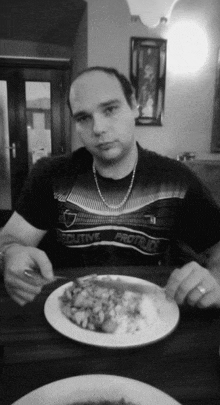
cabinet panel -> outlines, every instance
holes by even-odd
[[[2,211],[9,211],[13,210],[16,202],[28,173],[37,159],[43,156],[63,154],[71,150],[70,137],[70,113],[67,104],[68,92],[70,76],[70,62],[54,63],[19,60],[0,60],[0,114],[1,118],[0,131],[0,179],[1,183],[0,188],[0,218],[2,215]]]
[[[186,163],[188,167],[192,169],[208,188],[211,192],[211,193],[215,200],[218,204],[220,207],[220,161],[216,160],[216,161],[209,160],[211,161],[205,160],[193,160]]]

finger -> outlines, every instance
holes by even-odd
[[[20,290],[30,292],[28,293],[38,294],[41,292],[43,285],[40,285],[32,284],[28,281],[27,283],[27,281],[20,278],[13,278],[7,277],[5,280],[5,285],[6,285],[10,288],[11,288],[15,290]]]
[[[201,303],[204,298],[206,294],[206,297],[208,293],[202,294],[197,285],[196,287],[191,290],[188,294],[187,297],[187,301],[189,305],[194,306],[200,306]]]
[[[21,280],[17,280],[17,283],[14,279],[13,282],[6,282],[5,285],[6,289],[10,292],[11,295],[21,297],[19,298],[23,298],[26,300],[33,300],[33,299],[35,296],[40,294],[42,290],[42,286],[38,286],[29,284],[24,282]]]
[[[210,292],[200,297],[196,303],[196,307],[197,306],[200,308],[206,308],[211,306],[214,305],[215,301],[213,298],[212,292]]]
[[[49,282],[43,277],[35,271],[33,270],[28,269],[24,271],[22,277],[24,280],[30,284],[39,286],[43,286]]]
[[[197,306],[200,308],[207,308],[209,307],[218,305],[219,307],[220,301],[219,294],[214,290],[210,290],[212,291],[209,291],[201,297],[197,303]]]
[[[22,305],[22,306],[34,300],[38,294],[34,293],[30,293],[26,291],[16,289],[6,286],[6,289],[11,298],[20,305]]]
[[[191,275],[189,274],[193,273],[195,278],[196,271],[201,269],[203,268],[197,264],[199,263],[194,262],[190,262],[179,269],[175,269],[171,275],[167,283],[166,288],[166,295],[171,298],[174,299],[179,295],[180,300],[181,302],[185,295],[186,284],[184,288],[180,285],[183,283],[187,283],[187,278]],[[191,288],[192,289],[195,285],[199,283],[200,279],[195,279]],[[203,275],[201,271],[197,273],[203,276]],[[179,293],[178,295],[177,292],[179,288]],[[188,288],[190,288],[189,285],[188,283]],[[192,279],[191,277],[191,281],[192,283]]]
[[[22,306],[27,304],[33,301],[36,297],[36,295],[28,295],[26,294],[22,295],[18,294],[14,294],[12,297],[14,301],[15,300],[17,302],[21,305],[22,305]]]
[[[27,302],[25,300],[15,296],[11,296],[11,297],[13,300],[14,301],[17,303],[21,306],[23,306],[27,304]]]
[[[51,281],[54,277],[52,265],[48,257],[44,251],[37,249],[33,249],[31,253],[32,258],[35,262],[41,273],[44,278]]]
[[[197,284],[197,286],[190,291],[187,296],[187,302],[191,305],[196,305],[200,307],[206,307],[212,305],[219,305],[220,303],[220,298],[219,285],[215,283],[211,276],[210,278],[203,278],[203,280]],[[204,292],[202,291],[204,288]]]
[[[14,295],[19,298],[25,300],[26,302],[30,302],[34,300],[38,294],[34,293],[29,293],[28,291],[16,290],[16,293]]]
[[[190,274],[183,279],[176,290],[175,297],[175,299],[178,304],[182,304],[189,296],[189,294],[193,293],[193,302],[197,301],[201,298],[202,294],[201,293],[197,287],[199,284],[203,285],[205,284],[205,280],[202,276],[202,275],[197,269],[193,268]]]
[[[183,268],[179,269],[175,269],[171,275],[167,283],[166,288],[166,295],[174,300],[176,292],[183,279],[187,276],[183,270]]]

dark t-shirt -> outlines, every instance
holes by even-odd
[[[36,228],[50,231],[57,243],[45,245],[49,256],[55,265],[82,266],[109,266],[149,264],[163,263],[168,264],[178,262],[179,251],[177,247],[183,243],[188,245],[197,252],[202,252],[216,243],[220,240],[220,210],[205,187],[190,170],[183,164],[174,160],[143,149],[138,145],[139,157],[132,191],[125,205],[118,209],[108,208],[103,202],[99,196],[92,172],[92,156],[83,148],[67,156],[48,158],[44,158],[36,163],[27,181],[15,210]],[[103,178],[98,173],[98,183],[104,197],[109,204],[117,204],[122,201],[128,189],[131,179],[132,173],[123,179],[117,180]]]

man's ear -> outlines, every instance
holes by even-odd
[[[139,117],[139,104],[138,106],[137,101],[134,95],[135,94],[132,94],[131,99],[131,107],[134,113],[134,117],[137,118]]]

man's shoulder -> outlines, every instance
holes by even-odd
[[[172,167],[178,167],[182,168],[183,164],[180,162],[174,159],[167,156],[163,155],[143,147],[139,145],[138,146],[140,153],[140,158],[145,162],[143,163],[147,163],[150,165],[154,164],[155,162],[156,168],[158,163],[162,164],[163,166]]]
[[[167,157],[169,156],[162,155],[156,152],[145,149],[139,145],[140,155],[140,165],[142,170],[148,169],[155,173],[159,175],[166,176],[168,175],[173,177],[184,179],[188,181],[191,180],[191,181],[196,180],[196,177],[192,171],[183,163],[173,158]]]
[[[47,173],[47,176],[52,176],[52,177],[69,175],[76,171],[80,171],[84,170],[91,160],[91,156],[89,152],[84,148],[80,148],[75,151],[64,155],[45,157],[41,159],[35,164],[34,171],[38,173]]]

